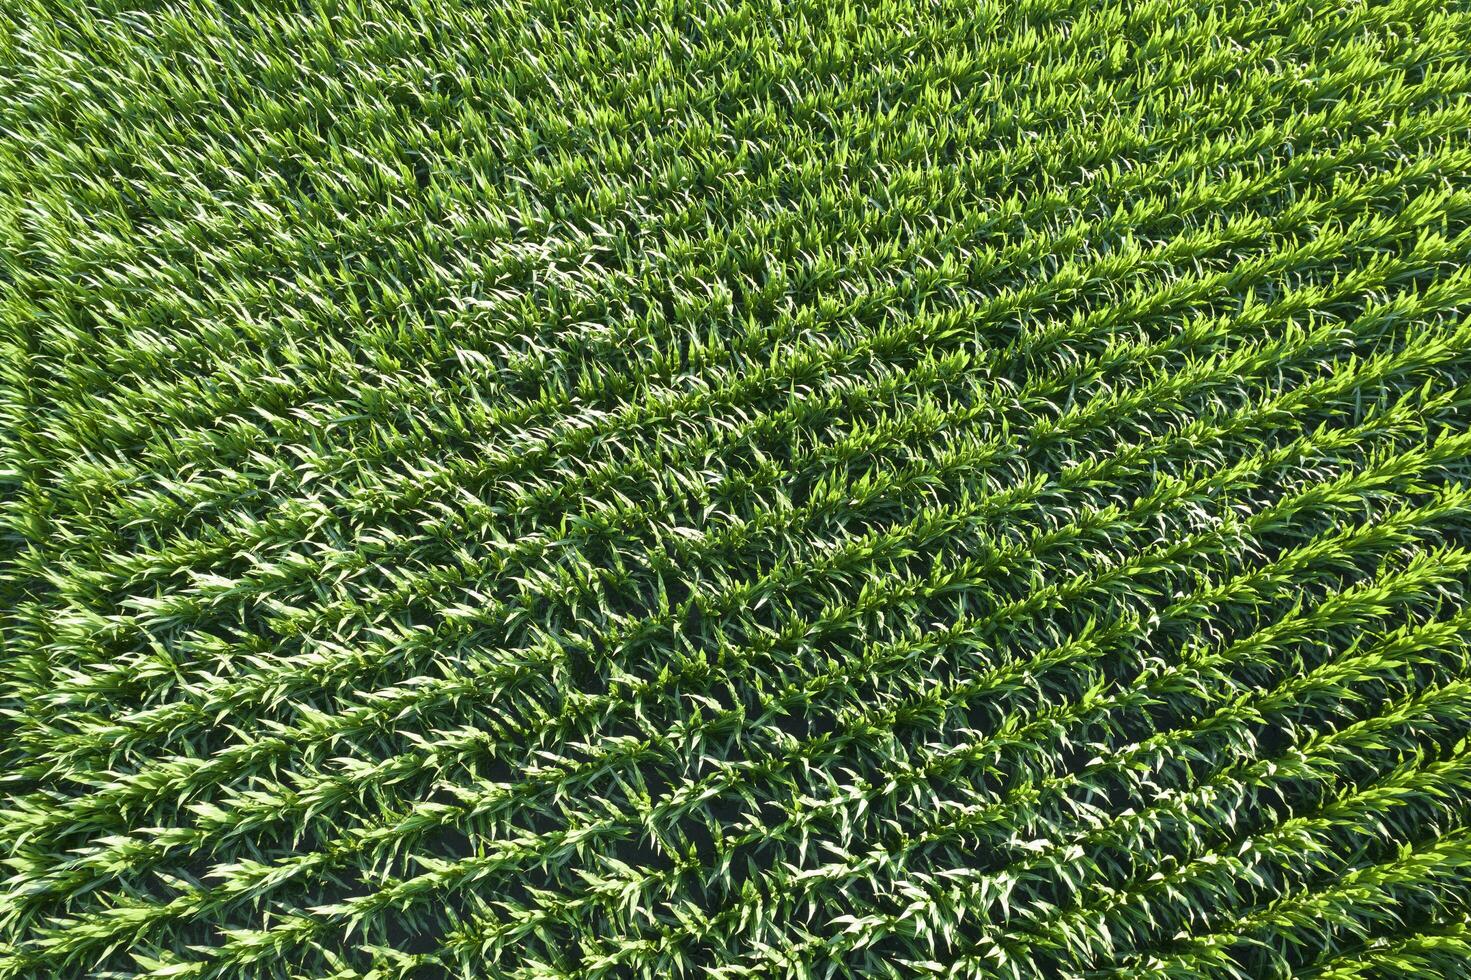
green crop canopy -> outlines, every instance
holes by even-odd
[[[0,980],[824,980],[931,977],[1012,980],[1467,980],[1471,963],[1471,1],[1050,0],[0,0]]]

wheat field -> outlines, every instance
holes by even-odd
[[[1410,0],[1168,3],[670,0],[0,0],[0,978],[1322,978],[1471,977],[1471,5]]]

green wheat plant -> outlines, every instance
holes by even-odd
[[[0,0],[0,978],[512,979],[517,978],[1471,978],[1471,5],[1403,0],[1165,3],[673,0]]]

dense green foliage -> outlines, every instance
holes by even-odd
[[[1018,3],[882,0],[871,5],[520,0],[168,0],[136,10],[107,0],[2,0],[0,69],[0,977],[569,977],[573,976],[1458,977],[1471,969],[1471,5],[1414,2]]]

